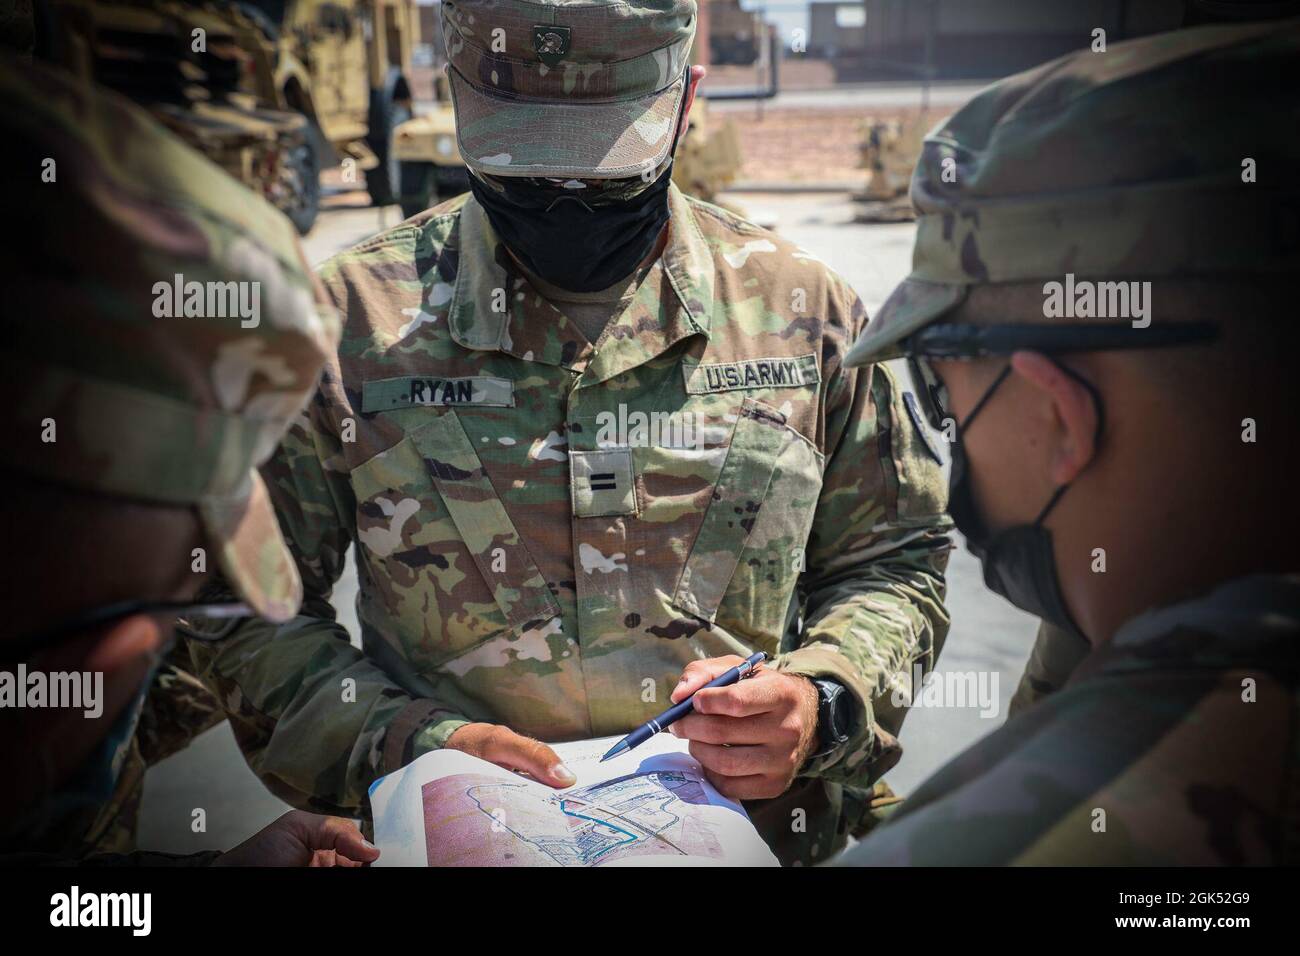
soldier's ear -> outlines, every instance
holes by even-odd
[[[1051,446],[1047,449],[1051,481],[1058,486],[1070,483],[1095,458],[1099,410],[1088,388],[1049,358],[1039,353],[1025,351],[1015,353],[1010,360],[1013,370],[1035,390],[1039,399],[1035,404],[1046,426],[1044,431]]]
[[[696,65],[689,68],[687,79],[687,86],[677,133],[678,142],[685,135],[688,124],[689,113],[694,101],[698,86],[707,74],[706,67]]]
[[[145,614],[137,614],[117,621],[106,627],[90,649],[86,661],[86,669],[111,674],[161,649],[163,642],[162,629],[157,621]]]

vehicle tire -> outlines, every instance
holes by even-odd
[[[297,188],[289,190],[292,198],[282,210],[293,223],[300,235],[306,235],[312,227],[318,215],[321,197],[320,164],[314,138],[308,133],[303,142],[291,149],[286,163],[289,182],[297,184]]]
[[[403,216],[409,218],[435,205],[440,199],[437,187],[434,163],[426,162],[403,162],[400,169],[401,193],[400,199]]]
[[[374,92],[370,114],[370,131],[366,141],[380,162],[366,173],[367,190],[374,205],[381,206],[400,202],[401,164],[395,155],[394,140],[396,128],[411,118],[412,114],[409,106],[403,103],[385,99],[381,92]]]

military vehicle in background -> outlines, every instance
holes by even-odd
[[[316,215],[313,201],[304,227],[304,199],[319,189],[316,171],[310,164],[309,122],[299,113],[274,109],[242,89],[248,65],[235,29],[219,5],[165,0],[118,0],[36,0],[33,6],[36,56],[64,67],[83,79],[111,88],[144,106],[165,126],[287,214],[304,229]]]
[[[36,0],[37,54],[137,100],[180,136],[284,212],[304,234],[317,218],[321,196],[320,171],[342,164],[345,184],[364,172],[366,188],[375,204],[399,203],[407,217],[468,189],[468,174],[458,151],[451,98],[439,64],[433,80],[434,101],[413,117],[412,61],[420,30],[416,0]],[[710,200],[733,181],[741,163],[738,138],[730,120],[709,118],[706,102],[699,101],[678,156],[673,177],[682,189]],[[763,44],[756,39],[756,17],[740,9],[738,0],[716,0],[702,9],[693,62],[742,62],[750,66],[762,58]],[[723,48],[744,46],[747,52],[714,54],[720,18]],[[775,95],[775,70],[769,88],[739,97]]]
[[[402,176],[396,143],[398,128],[413,116],[412,52],[420,37],[416,0],[242,0],[229,15],[240,25],[241,45],[258,65],[246,72],[244,88],[266,105],[305,116],[317,170],[342,165],[344,182],[356,182],[356,172],[364,172],[366,189],[376,206],[399,202]]]
[[[447,77],[439,66],[433,77],[434,102],[414,118],[404,123],[396,130],[394,147],[395,155],[401,166],[401,182],[400,199],[403,215],[408,218],[447,199],[469,190],[468,171],[459,153],[454,114]]]

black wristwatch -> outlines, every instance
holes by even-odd
[[[817,689],[819,698],[817,733],[818,737],[817,749],[809,756],[813,758],[825,756],[850,739],[853,719],[853,699],[844,686],[835,680],[815,678],[811,681]]]

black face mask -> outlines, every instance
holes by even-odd
[[[1068,484],[1059,487],[1031,524],[1014,526],[991,535],[975,507],[968,464],[961,436],[1011,370],[1008,365],[989,387],[958,431],[954,442],[949,484],[949,512],[958,530],[966,537],[969,550],[981,561],[986,586],[1019,608],[1057,626],[1081,640],[1088,640],[1071,616],[1060,590],[1050,532],[1043,526],[1043,522],[1068,488]],[[1103,405],[1094,387],[1067,367],[1057,366],[1088,389],[1098,409],[1097,439],[1100,439]]]
[[[668,195],[672,169],[671,161],[654,181],[631,195],[610,201],[604,191],[596,192],[597,199],[578,198],[584,190],[566,190],[556,185],[538,185],[533,180],[513,182],[503,178],[497,182],[502,192],[473,175],[469,176],[472,194],[485,211],[494,231],[524,267],[545,281],[571,292],[588,292],[604,289],[630,275],[651,252],[669,218]]]

